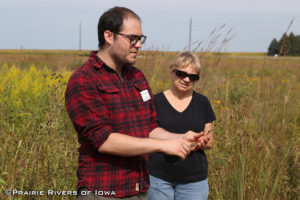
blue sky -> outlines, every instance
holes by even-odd
[[[155,49],[173,51],[180,51],[188,47],[189,29],[189,22],[192,17],[192,34],[193,48],[202,41],[199,49],[206,49],[216,50],[220,47],[222,51],[233,52],[265,52],[273,38],[279,39],[286,30],[291,20],[295,19],[289,31],[293,31],[295,35],[300,35],[300,0],[211,0],[207,1],[201,0],[154,0],[148,1],[134,0],[14,0],[0,0],[0,49],[40,49],[79,49],[79,23],[82,22],[82,49],[97,49],[97,25],[100,15],[109,8],[116,6],[125,6],[136,12],[142,19],[143,34],[148,37],[143,49]],[[217,35],[220,35],[212,47],[207,47]],[[221,44],[222,40],[228,37],[233,38],[224,45]],[[209,33],[225,24],[224,28],[217,30],[211,37]],[[230,30],[232,30],[229,34],[225,34]]]

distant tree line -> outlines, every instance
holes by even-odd
[[[293,33],[292,31],[288,36],[285,32],[283,35],[279,41],[278,41],[274,38],[271,42],[268,49],[268,55],[271,56],[277,55],[282,56],[300,56],[300,35],[295,36]]]

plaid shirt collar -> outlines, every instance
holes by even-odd
[[[117,73],[117,72],[106,64],[105,63],[104,61],[100,59],[97,55],[98,51],[91,51],[89,59],[89,63],[90,61],[92,65],[97,69],[105,68],[107,71]],[[123,66],[122,71],[122,76],[124,76],[127,72],[128,71],[128,67],[127,66]]]

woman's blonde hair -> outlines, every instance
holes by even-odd
[[[200,62],[198,56],[193,53],[189,51],[185,51],[176,55],[172,61],[169,67],[170,70],[177,69],[181,67],[185,67],[191,64],[192,66],[196,68],[197,73],[199,74],[201,70],[201,67]]]

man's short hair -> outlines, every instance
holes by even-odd
[[[133,17],[141,21],[139,16],[131,10],[127,8],[123,7],[114,7],[103,13],[99,20],[98,25],[98,45],[99,49],[105,45],[104,33],[107,29],[113,33],[117,33],[122,30],[120,30],[123,24],[124,19],[128,17]]]

